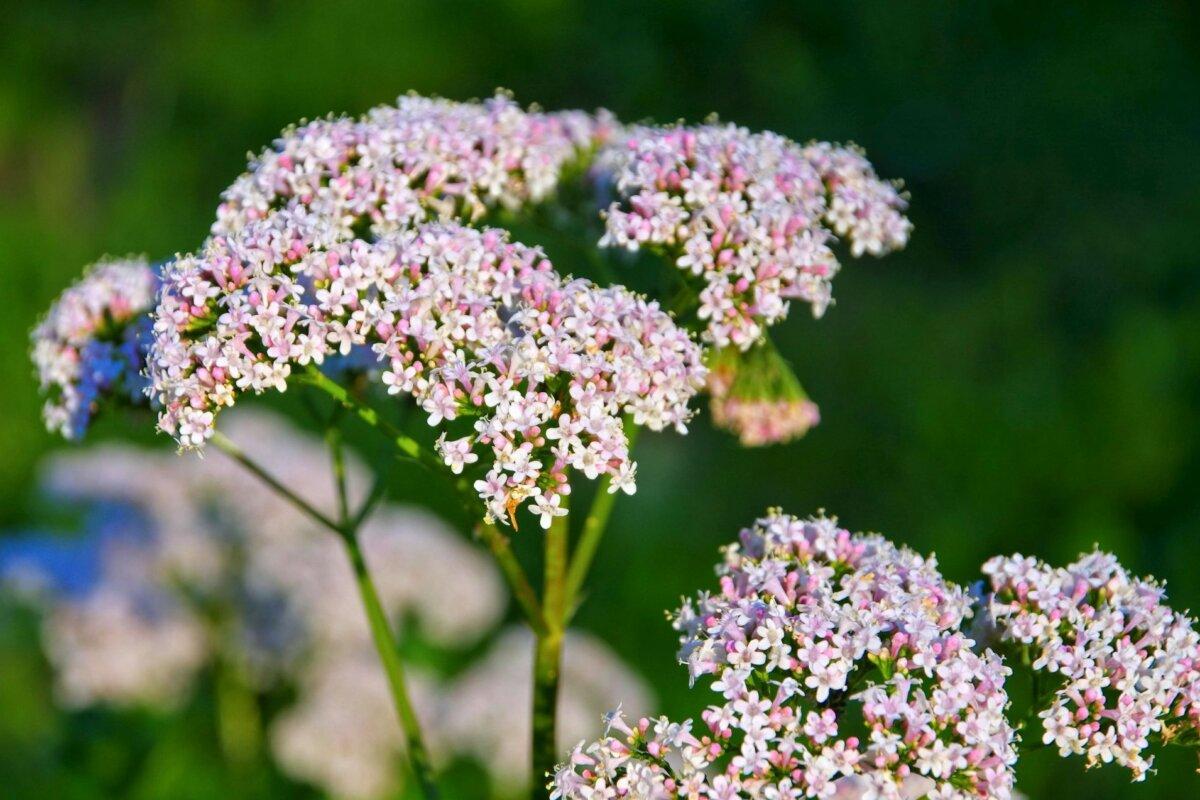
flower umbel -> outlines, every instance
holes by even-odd
[[[1111,554],[1096,551],[1063,568],[1053,568],[1036,559],[1018,556],[991,558],[982,568],[990,583],[989,609],[1002,639],[1028,650],[1033,671],[1050,676],[1054,682],[1048,697],[1035,699],[1044,731],[1042,741],[1057,748],[1061,756],[1085,755],[1089,766],[1112,762],[1130,769],[1136,781],[1144,780],[1154,761],[1147,754],[1152,743],[1174,738],[1195,743],[1200,737],[1200,641],[1190,617],[1173,611],[1164,602],[1164,588],[1153,580],[1133,578]]]
[[[731,347],[710,351],[708,355],[710,368],[708,384],[711,411],[714,424],[736,434],[743,446],[754,447],[787,442],[802,436],[820,421],[819,408],[807,396],[793,372],[767,338],[746,352]]]
[[[851,796],[891,798],[1008,798],[1013,785],[1014,733],[1005,718],[1007,669],[993,652],[976,654],[958,628],[971,610],[966,593],[941,577],[935,563],[874,535],[853,535],[825,517],[804,521],[772,511],[726,550],[718,594],[704,594],[681,608],[674,622],[682,634],[682,657],[694,680],[708,675],[721,700],[702,713],[703,731],[662,718],[628,725],[615,716],[611,727],[620,734],[574,751],[553,782],[555,798],[789,798]]]
[[[810,303],[815,316],[821,316],[831,300],[831,281],[840,266],[830,246],[838,235],[848,240],[852,255],[881,255],[905,246],[912,225],[903,215],[907,200],[895,185],[879,179],[860,149],[819,143],[803,147],[773,132],[755,133],[733,125],[708,124],[699,126],[639,127],[608,145],[600,154],[598,173],[609,173],[619,199],[608,208],[602,245],[636,249],[646,247],[660,248],[683,270],[700,279],[698,316],[707,323],[705,338],[718,347],[750,348],[767,328],[785,317],[794,298]]]
[[[87,269],[83,278],[61,295],[32,333],[32,355],[42,392],[47,396],[42,414],[49,429],[70,439],[80,439],[103,401],[111,397],[135,404],[145,404],[143,371],[150,334],[149,311],[153,308],[158,279],[152,267],[142,258],[99,261]]]
[[[154,388],[164,406],[159,425],[186,446],[200,446],[211,434],[216,413],[244,391],[284,390],[294,367],[322,363],[330,354],[370,348],[389,393],[411,395],[427,414],[430,426],[456,429],[439,439],[438,450],[453,472],[479,461],[486,473],[473,483],[491,518],[506,520],[526,501],[547,523],[562,510],[569,466],[591,478],[608,474],[614,488],[632,489],[635,474],[622,424],[623,414],[652,429],[687,429],[688,403],[705,379],[699,346],[656,305],[619,287],[599,288],[587,281],[561,279],[539,249],[510,242],[505,232],[450,224],[425,226],[372,241],[338,241],[327,226],[298,207],[249,226],[235,237],[215,237],[202,255],[179,258],[168,270],[155,319],[155,340],[149,361]]]
[[[353,238],[368,230],[375,238],[432,220],[476,222],[487,210],[498,206],[510,210],[545,200],[554,193],[563,172],[610,135],[614,123],[606,113],[523,111],[510,97],[499,93],[483,103],[459,102],[411,95],[400,98],[394,106],[378,106],[359,119],[333,118],[314,121],[286,130],[273,146],[251,161],[249,170],[225,191],[212,232],[215,237],[231,235],[293,201],[333,224],[343,238]]]

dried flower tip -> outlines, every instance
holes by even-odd
[[[820,421],[819,408],[807,396],[791,368],[768,340],[760,343],[744,353],[733,347],[710,351],[708,355],[710,368],[708,385],[712,418],[717,426],[735,433],[743,446],[754,447],[784,443],[801,437]]]

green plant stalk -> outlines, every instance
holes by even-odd
[[[326,440],[331,455],[339,512],[339,530],[352,566],[374,643],[384,670],[400,724],[405,736],[410,764],[425,797],[429,800],[436,800],[439,794],[432,776],[432,768],[418,719],[407,689],[403,665],[399,653],[399,647],[365,560],[358,534],[359,515],[352,520],[349,508],[346,469],[340,429],[332,419],[326,430]]]
[[[260,714],[254,694],[237,673],[234,665],[222,662],[216,665],[215,683],[218,729],[218,733],[222,751],[228,760],[238,769],[243,769],[258,756],[262,735]]]
[[[262,467],[255,462],[237,445],[217,430],[211,440],[212,444],[254,475],[281,497],[289,502],[303,513],[321,525],[336,533],[341,533],[341,527],[335,522],[289,489]]]
[[[444,465],[438,457],[425,448],[416,440],[396,428],[385,420],[372,408],[355,399],[347,389],[331,379],[311,364],[302,377],[308,383],[326,393],[348,411],[354,414],[364,422],[385,434],[402,454],[436,471],[444,470]]]
[[[343,387],[330,379],[317,369],[311,367],[305,374],[305,380],[313,386],[327,393],[344,408],[388,438],[404,455],[440,474],[445,474],[446,467],[437,456],[381,418],[375,410],[357,400]],[[544,614],[525,571],[511,550],[508,539],[495,525],[484,521],[477,526],[476,533],[484,542],[495,559],[527,622],[536,633],[545,629]],[[480,515],[479,500],[460,480],[454,486],[465,509],[478,520]]]
[[[543,797],[546,777],[552,774],[558,760],[557,745],[557,709],[560,684],[561,657],[566,619],[566,583],[569,530],[568,515],[555,518],[545,536],[543,602],[547,630],[536,635],[534,659],[532,725],[532,775],[531,798]]]
[[[617,492],[609,492],[610,480],[606,475],[598,486],[597,491],[583,525],[582,533],[571,557],[566,583],[564,603],[565,618],[568,622],[577,610],[581,592],[592,562],[605,532],[617,497]],[[636,441],[638,428],[626,417],[625,429],[630,452]]]
[[[476,530],[477,535],[482,539],[497,562],[527,622],[537,635],[547,633],[547,626],[545,616],[535,590],[528,580],[523,569],[512,550],[509,538],[493,524],[482,521]]]
[[[325,437],[327,446],[331,454],[336,496],[338,505],[338,517],[339,527],[345,531],[357,531],[357,523],[352,523],[349,505],[345,460],[341,432],[335,421],[331,421],[327,426]]]
[[[213,443],[299,510],[340,537],[346,546],[367,617],[373,640],[388,681],[397,715],[406,739],[409,762],[426,798],[436,800],[438,793],[418,720],[408,694],[403,667],[399,658],[398,647],[366,565],[357,536],[357,523],[362,518],[357,515],[352,524],[345,514],[340,523],[332,520],[290,490],[219,431],[213,435]],[[339,507],[346,510],[344,464],[339,455],[334,455],[335,477],[339,493]],[[335,452],[340,454],[340,438],[332,435],[329,440]]]
[[[373,640],[386,676],[400,724],[406,738],[407,752],[411,767],[427,800],[436,800],[439,794],[432,776],[432,768],[417,716],[408,694],[404,670],[399,655],[398,646],[366,564],[356,532],[347,532],[343,537],[366,613]]]

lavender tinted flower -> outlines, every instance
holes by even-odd
[[[905,246],[911,226],[903,214],[907,202],[895,185],[880,180],[859,149],[818,143],[804,148],[773,132],[755,133],[733,125],[706,124],[698,126],[640,127],[614,140],[600,155],[598,171],[610,174],[619,199],[607,209],[602,245],[635,249],[650,247],[662,250],[683,270],[701,279],[698,316],[707,322],[706,339],[718,347],[750,348],[768,327],[785,317],[794,298],[809,303],[818,318],[831,301],[831,281],[840,266],[830,246],[838,235],[848,240],[852,255],[880,255]]]
[[[298,208],[249,226],[234,237],[215,237],[202,255],[179,258],[167,272],[155,319],[155,339],[149,359],[153,387],[163,406],[159,425],[186,446],[201,446],[212,433],[215,415],[244,391],[284,390],[294,367],[321,363],[328,354],[369,346],[378,359],[388,393],[412,395],[434,427],[463,418],[473,423],[465,437],[439,438],[439,453],[454,472],[479,459],[487,472],[473,483],[493,519],[510,520],[523,502],[542,516],[543,526],[563,511],[568,466],[592,478],[609,475],[613,489],[634,489],[635,466],[629,457],[622,416],[658,431],[670,426],[684,432],[689,401],[705,379],[699,347],[657,305],[618,287],[601,289],[586,281],[560,279],[540,250],[509,242],[504,231],[433,224],[373,241],[341,241],[325,222]]]
[[[993,558],[983,566],[992,590],[988,607],[1003,640],[1027,651],[1034,671],[1050,676],[1054,686],[1048,698],[1039,698],[1044,744],[1056,746],[1061,756],[1084,755],[1089,767],[1112,762],[1130,769],[1135,780],[1143,780],[1152,767],[1151,744],[1170,740],[1197,741],[1200,730],[1200,640],[1192,619],[1167,607],[1162,584],[1131,576],[1112,555],[1096,551],[1063,568],[1053,568],[1038,560],[1019,555]]]
[[[32,333],[32,356],[38,375],[40,389],[46,397],[43,414],[48,429],[71,439],[81,438],[102,402],[110,397],[137,404],[145,404],[143,371],[150,330],[148,313],[153,307],[158,283],[154,270],[144,259],[103,260],[89,267],[81,280],[64,292]]]
[[[772,511],[726,550],[718,594],[703,594],[680,609],[674,623],[681,632],[682,656],[694,680],[710,675],[721,700],[705,710],[700,724],[644,719],[630,726],[619,715],[611,720],[612,735],[589,746],[577,747],[553,780],[553,798],[805,798],[1008,798],[1012,791],[1015,735],[1005,718],[1007,669],[994,653],[976,654],[959,629],[971,610],[966,593],[941,578],[935,563],[873,535],[853,535],[825,517],[803,521]]]

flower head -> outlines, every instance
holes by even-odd
[[[366,349],[373,353],[389,393],[413,396],[433,427],[455,426],[452,436],[439,438],[438,448],[450,469],[460,471],[477,460],[484,473],[473,482],[491,517],[506,520],[526,501],[547,519],[555,515],[569,489],[565,471],[572,466],[590,478],[608,474],[616,485],[629,485],[633,471],[621,417],[656,430],[686,428],[689,401],[705,380],[699,346],[656,305],[619,287],[599,288],[587,281],[561,279],[540,250],[511,242],[504,231],[438,223],[386,236],[378,241],[341,240],[324,221],[294,206],[229,237],[215,236],[201,255],[178,258],[168,269],[155,319],[155,339],[149,361],[153,387],[163,406],[159,425],[186,446],[201,446],[212,432],[216,414],[244,391],[284,390],[294,368],[321,363],[328,355]]]
[[[490,208],[501,207],[511,210],[547,199],[556,189],[562,173],[610,135],[614,123],[604,111],[594,115],[573,111],[550,113],[521,109],[510,97],[500,93],[482,103],[458,102],[412,95],[401,97],[394,106],[378,106],[359,119],[333,118],[314,121],[286,130],[272,146],[250,162],[250,168],[224,194],[212,232],[214,236],[228,236],[294,201],[333,224],[346,239],[368,230],[375,238],[428,221],[457,219],[474,223]]]
[[[904,247],[912,224],[902,215],[907,202],[895,185],[880,180],[859,149],[819,143],[804,147],[772,132],[755,133],[733,125],[708,124],[699,126],[639,127],[608,145],[599,158],[598,173],[609,175],[619,198],[605,212],[606,233],[600,244],[635,249],[647,247],[663,250],[679,268],[701,279],[698,314],[707,324],[705,339],[720,347],[750,348],[766,328],[785,317],[793,298],[808,302],[819,317],[831,301],[831,281],[840,266],[830,246],[838,235],[848,239],[852,255],[881,254]]]
[[[136,404],[145,404],[143,372],[150,331],[148,312],[153,308],[158,279],[152,267],[143,259],[106,260],[89,267],[81,281],[64,291],[32,333],[32,354],[41,390],[46,396],[43,414],[48,429],[71,439],[81,438],[104,399],[113,398]]]
[[[555,778],[555,797],[584,798],[624,796],[675,798],[933,797],[948,798],[1009,798],[1013,782],[1014,732],[1005,718],[1007,670],[994,653],[975,654],[959,628],[971,610],[967,594],[941,577],[935,563],[876,536],[851,534],[826,517],[803,521],[772,511],[727,549],[718,591],[682,606],[674,623],[681,632],[682,658],[694,680],[709,675],[720,700],[702,713],[703,730],[661,719],[612,726],[622,734],[576,750]]]
[[[1044,728],[1043,743],[1057,747],[1061,755],[1085,755],[1089,765],[1114,762],[1131,770],[1136,781],[1144,779],[1154,760],[1147,754],[1152,742],[1183,736],[1194,740],[1200,732],[1200,639],[1190,618],[1167,607],[1161,584],[1131,576],[1112,555],[1096,551],[1063,568],[1053,568],[1040,561],[1019,555],[993,558],[983,566],[992,591],[987,605],[1001,639],[1028,650],[1034,670],[1051,677],[1055,685],[1038,712]]]
[[[56,604],[43,623],[43,638],[48,659],[56,669],[56,695],[67,707],[84,707],[100,702],[124,705],[176,706],[185,699],[196,672],[204,665],[209,652],[206,632],[198,619],[170,595],[144,586],[140,591],[106,585],[77,602]]]

